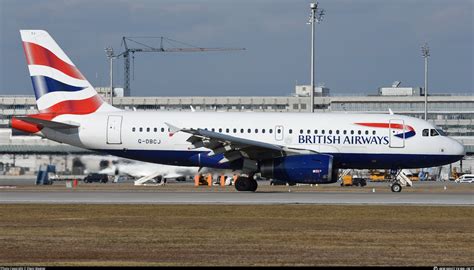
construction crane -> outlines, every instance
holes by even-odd
[[[134,53],[141,52],[198,52],[221,51],[236,51],[245,50],[245,48],[204,48],[198,47],[165,37],[122,37],[122,44],[125,50],[121,53],[113,57],[118,57],[122,56],[124,59],[124,93],[126,96],[130,96],[130,57],[134,58]],[[142,42],[137,41],[138,38],[159,39],[160,43],[159,47],[154,47],[146,44]],[[132,42],[142,47],[130,47],[127,42]],[[180,44],[188,47],[175,47],[174,44]],[[166,43],[171,47],[166,49],[163,44]]]

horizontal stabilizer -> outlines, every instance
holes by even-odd
[[[32,117],[26,116],[17,116],[16,119],[24,121],[30,123],[40,125],[44,127],[50,128],[53,129],[65,129],[78,128],[80,125],[78,123],[68,122],[67,123],[59,122],[48,120],[40,119]]]

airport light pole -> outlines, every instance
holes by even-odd
[[[112,47],[108,47],[104,49],[110,62],[110,93],[109,91],[110,98],[110,102],[112,106],[113,104],[113,60],[116,56],[115,57],[113,49]]]
[[[424,114],[424,118],[425,122],[427,120],[428,104],[428,93],[427,95],[428,89],[428,59],[430,55],[430,53],[429,48],[427,43],[426,43],[421,47],[422,51],[422,55],[424,59],[425,70],[424,74],[424,93],[425,101]]]
[[[309,24],[311,24],[311,94],[310,92],[311,103],[310,101],[311,107],[310,112],[314,113],[314,100],[315,78],[315,23],[320,23],[325,13],[324,9],[319,9],[318,7],[319,3],[310,3],[311,13],[309,21],[308,25]]]

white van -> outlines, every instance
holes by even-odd
[[[474,183],[474,174],[465,174],[461,176],[454,181],[457,183]]]

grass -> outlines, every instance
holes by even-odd
[[[0,205],[0,265],[112,265],[116,266],[139,265],[208,265],[212,266],[231,265],[474,265],[474,229],[474,211],[471,207],[412,206],[259,205],[45,205]]]

